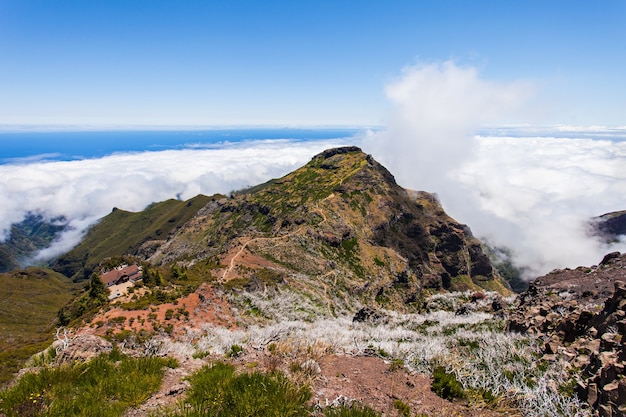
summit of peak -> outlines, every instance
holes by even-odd
[[[328,149],[316,155],[312,158],[313,160],[318,159],[327,159],[339,154],[356,153],[364,153],[359,147],[355,146],[343,146],[345,147],[340,147]]]

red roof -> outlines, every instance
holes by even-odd
[[[136,265],[130,265],[132,266],[127,266],[121,269],[115,269],[111,271],[104,273],[100,277],[106,286],[112,285],[125,278],[128,279],[132,279],[139,274],[139,267]]]

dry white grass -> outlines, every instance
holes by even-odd
[[[540,361],[540,342],[530,337],[504,331],[504,321],[481,311],[458,316],[453,312],[468,298],[467,292],[434,296],[427,300],[427,305],[443,307],[425,314],[401,314],[390,311],[383,312],[386,318],[376,323],[354,322],[348,317],[328,317],[310,321],[311,311],[318,307],[311,304],[298,311],[307,311],[305,319],[286,304],[296,300],[286,297],[272,304],[258,296],[245,295],[269,319],[267,324],[250,326],[245,329],[233,330],[206,325],[202,329],[190,331],[187,340],[169,341],[162,345],[166,351],[189,356],[202,352],[220,355],[227,353],[234,344],[246,349],[261,350],[273,342],[302,353],[316,346],[323,346],[326,351],[354,355],[374,354],[389,359],[403,360],[408,370],[429,374],[437,366],[442,366],[454,373],[465,389],[490,392],[497,397],[515,405],[526,416],[534,417],[557,416],[590,416],[577,399],[561,395],[557,388],[566,383],[569,377],[562,363]],[[490,300],[478,300],[485,303]]]

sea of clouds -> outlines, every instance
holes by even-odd
[[[535,88],[528,82],[498,83],[482,80],[476,69],[447,62],[408,67],[385,90],[392,107],[386,129],[334,140],[267,140],[225,144],[204,149],[200,148],[110,155],[102,158],[60,162],[18,162],[0,166],[0,238],[7,239],[11,224],[22,221],[27,213],[40,214],[49,220],[64,216],[70,227],[52,247],[41,252],[39,258],[50,258],[66,251],[76,244],[87,227],[115,208],[139,212],[150,203],[171,198],[187,199],[199,194],[227,193],[284,175],[307,162],[311,157],[327,148],[350,144],[360,146],[389,169],[403,187],[437,193],[448,214],[470,226],[475,234],[493,244],[510,248],[518,265],[527,267],[530,278],[557,268],[597,264],[609,250],[626,250],[626,243],[606,244],[588,236],[588,219],[626,207],[626,128],[535,127],[531,126],[485,130],[484,125],[508,115],[522,112]]]
[[[626,249],[625,242],[609,245],[589,236],[589,220],[593,217],[626,208],[626,127],[520,126],[485,129],[486,124],[505,119],[533,118],[537,109],[543,109],[533,98],[536,87],[527,81],[505,83],[482,80],[475,68],[458,66],[451,62],[418,65],[406,68],[401,76],[387,86],[387,95],[393,106],[387,130],[367,135],[362,146],[391,169],[399,183],[406,187],[435,192],[449,214],[470,226],[476,235],[498,246],[505,246],[512,250],[518,265],[526,267],[529,279],[558,268],[597,264],[608,251]],[[481,130],[491,133],[478,135]]]
[[[0,224],[1,238],[7,239],[11,224],[21,222],[27,213],[39,214],[47,219],[65,217],[70,227],[52,247],[41,252],[39,258],[49,258],[65,252],[77,243],[88,226],[107,214],[115,207],[130,211],[140,211],[153,202],[174,198],[185,200],[200,194],[211,195],[217,193],[225,194],[281,176],[304,164],[314,155],[325,149],[342,145],[345,141],[339,140],[296,141],[278,140],[225,144],[218,148],[174,150],[109,155],[102,158],[71,161],[0,165],[0,198],[3,202],[1,207]]]

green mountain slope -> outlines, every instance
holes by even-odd
[[[408,191],[397,185],[393,177],[384,167],[354,146],[328,150],[316,156],[305,166],[283,177],[235,194],[232,198],[212,200],[148,259],[156,265],[179,264],[198,274],[217,258],[223,267],[213,272],[218,282],[230,288],[268,289],[268,273],[274,277],[269,283],[288,283],[282,290],[296,288],[319,305],[326,306],[332,315],[337,310],[353,310],[358,303],[396,309],[418,308],[424,291],[453,290],[493,290],[505,293],[507,289],[482,250],[480,242],[473,237],[468,227],[447,216],[435,197],[427,193]]]
[[[0,361],[2,365],[0,373],[0,384],[6,382],[26,358],[49,345],[51,340],[57,319],[57,312],[64,305],[70,301],[79,288],[66,277],[48,269],[31,268],[24,270],[17,270],[0,274]]]
[[[0,272],[6,272],[20,267],[28,258],[32,256],[38,251],[47,247],[65,228],[65,219],[60,218],[50,221],[45,220],[41,215],[29,213],[22,222],[12,225],[9,238],[4,242],[0,242]]]
[[[87,278],[98,264],[105,258],[130,254],[150,253],[151,247],[165,241],[170,233],[182,225],[195,215],[197,211],[210,201],[211,197],[200,195],[186,201],[181,201],[172,199],[162,202],[152,204],[143,211],[134,213],[114,208],[112,212],[100,220],[96,225],[92,226],[79,245],[55,261],[52,268],[75,280],[82,280]]]

